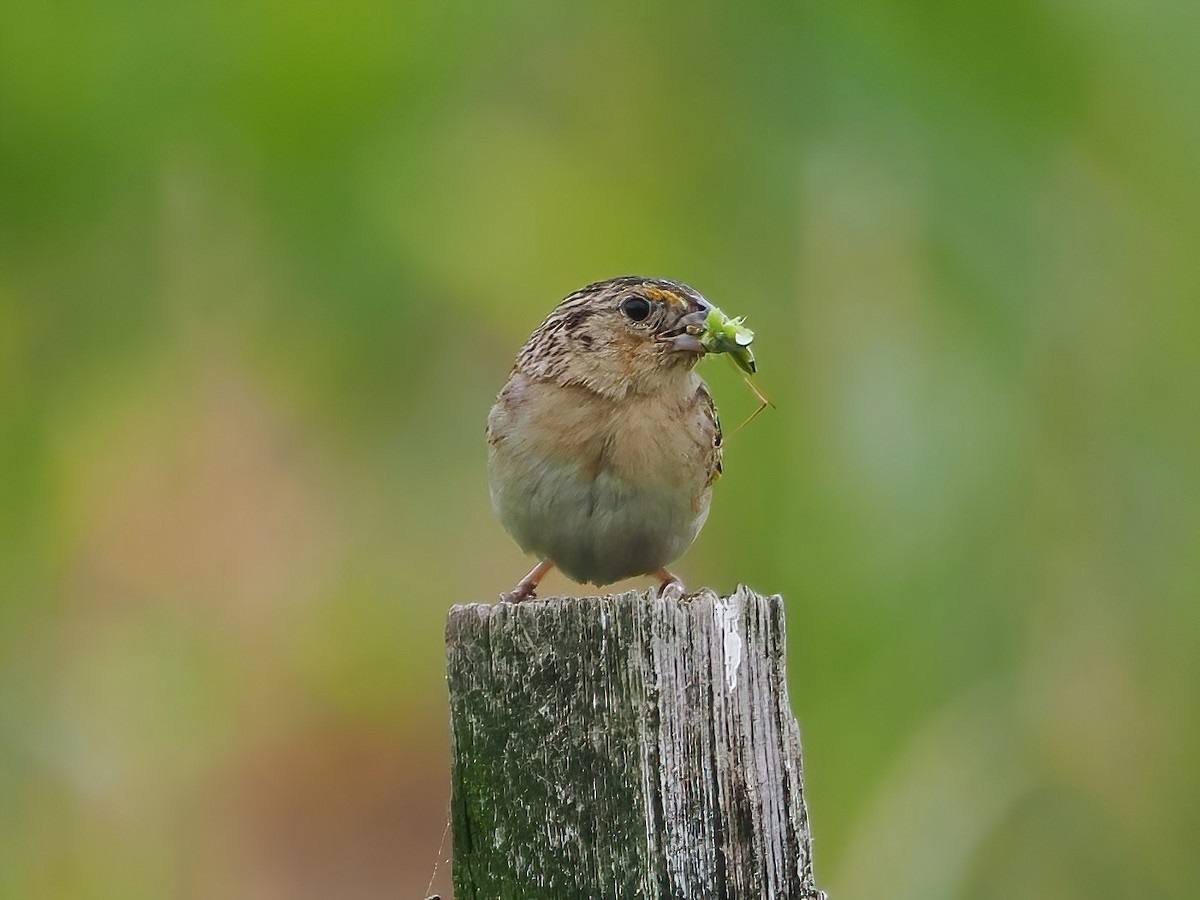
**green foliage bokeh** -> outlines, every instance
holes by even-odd
[[[527,565],[489,513],[481,430],[519,344],[561,295],[598,278],[635,272],[685,280],[754,329],[761,385],[776,404],[730,442],[709,526],[678,567],[688,582],[730,591],[738,581],[787,597],[793,705],[803,728],[819,882],[837,898],[1195,897],[1198,890],[1200,527],[1200,136],[1196,6],[1185,3],[1047,3],[639,4],[296,2],[162,4],[68,2],[0,5],[0,897],[414,897],[426,887],[445,820],[447,765],[441,630],[447,606],[509,588]],[[704,365],[728,427],[756,406],[734,372],[719,362]]]

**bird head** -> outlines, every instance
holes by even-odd
[[[517,359],[517,368],[536,378],[577,385],[614,397],[655,390],[689,371],[704,353],[714,349],[703,342],[705,325],[714,307],[694,289],[673,281],[627,275],[590,285],[566,297],[534,332]]]

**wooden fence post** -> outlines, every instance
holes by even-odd
[[[452,608],[446,629],[453,742],[452,812],[456,900],[650,898],[816,900],[808,817],[803,790],[800,735],[786,695],[783,601],[742,588],[726,599],[708,591],[675,603],[635,592],[599,598],[557,598],[514,605],[463,605]]]

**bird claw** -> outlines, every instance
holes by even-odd
[[[499,595],[499,601],[502,603],[511,603],[515,604],[528,600],[536,599],[536,592],[534,588],[520,583],[514,590],[508,592],[504,592]]]
[[[538,563],[511,591],[502,593],[499,598],[501,603],[518,603],[536,598],[536,589],[541,580],[553,566],[550,562],[543,560]]]
[[[675,580],[662,585],[659,595],[661,599],[674,602],[682,600],[685,595],[686,591],[685,587],[681,581]]]
[[[658,595],[660,599],[676,602],[683,599],[686,593],[686,589],[679,577],[664,567],[651,574],[659,580],[660,584]]]

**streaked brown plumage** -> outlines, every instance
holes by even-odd
[[[720,474],[721,433],[711,395],[693,368],[704,350],[684,328],[702,321],[711,305],[691,287],[665,280],[629,276],[592,284],[564,299],[528,339],[488,418],[489,480],[493,504],[501,520],[523,550],[539,558],[539,565],[502,599],[518,601],[532,597],[538,581],[554,565],[574,580],[602,585],[637,575],[655,575],[670,591],[682,594],[682,584],[665,568],[688,548],[707,517],[713,480]]]

